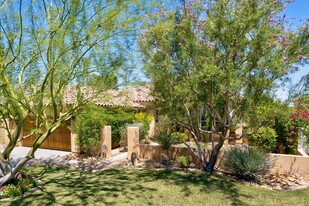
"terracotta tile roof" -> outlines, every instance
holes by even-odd
[[[107,107],[116,106],[125,107],[125,106],[137,108],[145,108],[145,105],[142,103],[149,102],[154,102],[154,97],[150,95],[151,87],[151,85],[147,84],[148,85],[138,86],[132,86],[118,90],[109,90],[103,93],[97,97],[94,101],[96,105]],[[76,86],[69,86],[65,93],[65,102],[68,104],[73,104],[75,99],[76,94],[75,90]],[[82,93],[87,96],[89,97],[92,93],[93,92],[89,88],[83,87],[82,89]]]

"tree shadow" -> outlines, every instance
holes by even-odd
[[[133,172],[121,172],[121,170],[116,170],[112,169],[97,173],[93,173],[56,167],[47,165],[43,167],[37,167],[33,172],[32,168],[25,168],[40,179],[42,179],[44,183],[42,187],[40,187],[38,191],[13,201],[8,205],[33,205],[33,199],[41,203],[41,205],[91,205],[95,204],[104,205],[114,205],[119,204],[115,198],[122,197],[120,198],[129,200],[133,197],[138,197],[135,193],[154,192],[157,190],[156,189],[144,186],[136,182],[136,177]],[[57,202],[60,198],[62,203]]]
[[[253,198],[252,196],[246,194],[242,194],[237,188],[236,181],[213,173],[199,172],[195,172],[185,171],[187,172],[161,170],[155,171],[145,170],[145,172],[139,174],[139,178],[150,181],[158,180],[162,180],[167,184],[174,184],[182,187],[182,191],[185,196],[190,196],[192,193],[189,186],[197,186],[201,188],[200,190],[201,194],[207,194],[220,191],[225,195],[221,199],[227,198],[226,199],[230,200],[232,205],[247,205],[246,203],[240,200],[240,197]]]
[[[47,166],[24,168],[44,181],[44,185],[39,190],[27,196],[15,200],[9,203],[9,205],[33,205],[33,199],[43,205],[120,205],[125,205],[130,202],[138,199],[147,205],[155,205],[153,198],[158,190],[155,186],[149,186],[157,182],[169,185],[173,184],[181,188],[181,193],[188,198],[192,193],[192,186],[198,188],[201,195],[205,195],[219,191],[222,195],[222,199],[228,199],[234,205],[247,205],[239,199],[242,197],[251,198],[251,196],[239,193],[236,184],[232,180],[212,174],[199,172],[186,172],[158,170],[111,169],[100,172],[94,173],[68,169],[46,165]],[[147,182],[152,183],[148,185]]]

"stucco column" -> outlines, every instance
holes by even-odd
[[[128,127],[128,133],[127,131],[128,135],[127,137],[128,141],[128,159],[131,159],[131,155],[133,152],[137,154],[138,156],[139,150],[138,152],[139,148],[139,128],[137,127]]]
[[[77,136],[75,124],[74,121],[74,120],[75,119],[71,118],[71,152],[74,153],[80,153],[80,149],[78,145],[76,144],[78,135]]]
[[[112,143],[111,130],[111,126],[104,126],[101,131],[101,142],[102,142],[100,150],[101,150],[101,156],[104,152],[104,156],[107,158],[111,157],[112,155],[111,150],[112,152]]]

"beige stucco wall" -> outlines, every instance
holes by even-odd
[[[270,154],[271,158],[273,161],[274,166],[271,170],[271,172],[287,173],[300,175],[302,176],[309,177],[309,157],[294,155],[274,154]]]
[[[273,166],[268,173],[283,173],[294,174],[306,177],[309,177],[309,157],[294,155],[272,154],[270,154],[270,157],[273,162]],[[161,157],[162,150],[160,146],[153,145],[149,145],[139,144],[139,158],[144,159],[150,159],[159,160]],[[170,154],[172,159],[176,160],[180,156],[190,156],[193,163],[197,163],[197,159],[188,148],[171,147]],[[223,156],[223,151],[221,151],[218,159],[216,165],[216,167],[220,166],[220,163]]]
[[[139,147],[139,158],[143,159],[147,159],[160,160],[162,152],[162,150],[160,146],[158,145],[154,145],[140,144]],[[197,164],[198,164],[198,161],[196,157],[188,148],[180,147],[171,147],[170,151],[169,152],[170,157],[174,160],[176,160],[181,156],[186,156],[190,157],[191,162]],[[215,167],[219,167],[221,162],[221,158],[223,155],[223,151],[220,151],[219,157],[216,163]]]

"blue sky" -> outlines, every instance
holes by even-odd
[[[289,4],[286,11],[284,12],[287,16],[287,17],[291,18],[295,17],[295,20],[293,20],[295,25],[301,25],[300,19],[308,19],[309,17],[309,0],[295,0],[293,3]],[[299,81],[301,77],[309,73],[309,66],[308,64],[300,67],[299,66],[300,69],[301,70],[296,73],[291,75],[293,83]],[[278,90],[277,94],[280,99],[286,99],[287,97],[287,87],[285,90],[281,89]]]

